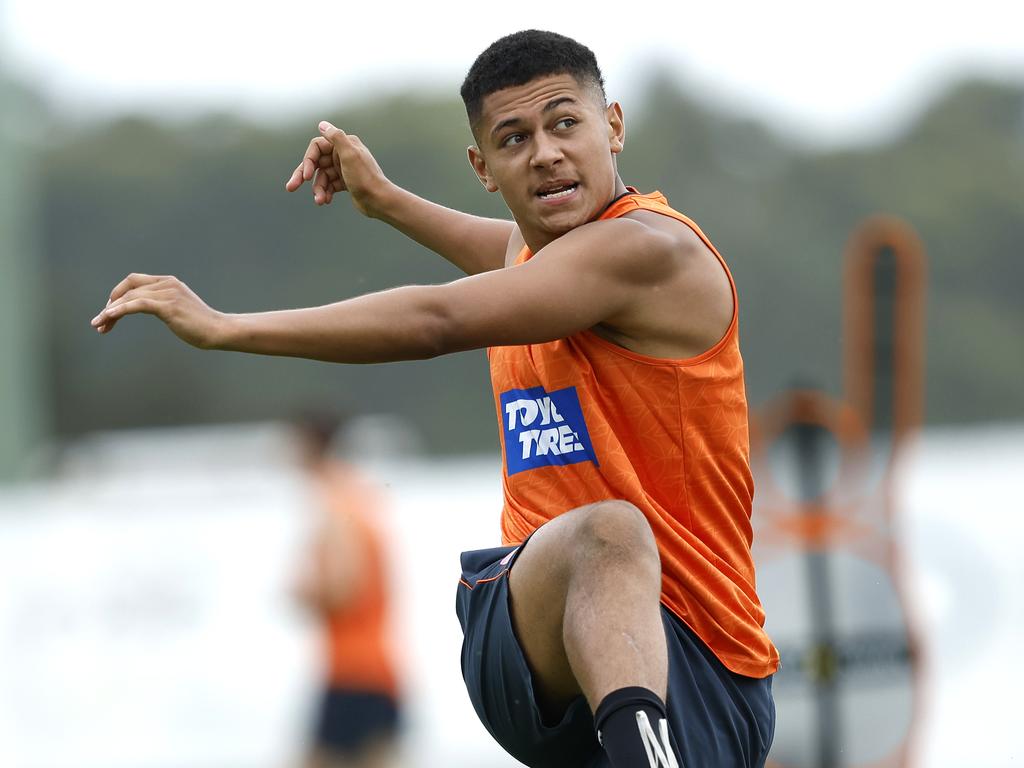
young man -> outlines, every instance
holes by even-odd
[[[501,192],[515,222],[476,218],[432,204],[390,183],[361,141],[324,122],[286,186],[292,191],[311,179],[315,203],[324,205],[345,189],[362,213],[383,220],[461,267],[470,277],[445,285],[404,287],[316,308],[242,315],[216,313],[176,278],[132,274],[115,287],[106,308],[91,322],[104,334],[126,313],[156,314],[182,339],[198,347],[359,363],[425,358],[487,346],[504,453],[503,548],[463,553],[457,608],[465,633],[462,660],[468,690],[482,722],[508,752],[531,767],[731,768],[763,765],[775,725],[770,683],[779,656],[764,632],[750,552],[752,486],[748,463],[747,420],[734,284],[724,262],[701,231],[657,194],[641,195],[623,185],[615,166],[625,138],[620,105],[606,103],[601,75],[590,49],[560,35],[530,30],[497,40],[473,65],[461,89],[475,140],[468,158],[485,190]]]

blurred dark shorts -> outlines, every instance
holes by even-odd
[[[364,748],[377,741],[396,737],[400,722],[399,709],[394,698],[387,694],[328,688],[323,691],[313,737],[315,748],[348,756],[357,756]]]
[[[573,700],[559,723],[543,723],[535,700],[531,674],[512,627],[509,604],[508,576],[520,548],[502,547],[461,553],[462,574],[458,588],[456,609],[464,634],[462,653],[463,676],[474,707],[483,725],[508,753],[531,768],[605,768],[609,765],[596,739],[592,715],[584,697]],[[764,765],[774,732],[775,710],[771,689],[772,678],[752,679],[729,671],[683,622],[662,606],[662,613],[669,653],[668,717],[681,768],[759,768]]]

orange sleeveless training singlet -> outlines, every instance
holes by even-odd
[[[779,655],[763,629],[764,613],[755,590],[750,517],[753,487],[749,464],[747,408],[738,338],[738,308],[735,285],[723,258],[695,223],[671,208],[661,193],[642,195],[632,191],[612,203],[599,219],[616,218],[635,210],[648,210],[676,219],[692,229],[719,259],[733,289],[733,318],[725,335],[714,347],[695,357],[681,360],[660,359],[634,353],[587,330],[553,342],[521,346],[491,347],[488,353],[503,452],[504,503],[501,526],[504,544],[519,544],[535,529],[565,511],[600,500],[623,499],[642,510],[653,530],[662,561],[662,603],[697,634],[726,667],[737,673],[760,679],[777,670]],[[533,255],[524,247],[516,262],[517,266]]]
[[[347,467],[335,466],[321,478],[330,514],[343,516],[352,538],[358,541],[365,558],[363,584],[344,606],[325,616],[325,639],[327,655],[327,679],[332,687],[349,691],[365,691],[396,696],[398,692],[397,678],[389,627],[388,575],[382,534],[373,520],[379,511],[379,499],[370,484]]]

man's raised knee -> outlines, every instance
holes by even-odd
[[[620,500],[609,500],[589,505],[578,510],[580,516],[574,538],[574,545],[581,555],[597,555],[603,558],[619,557],[634,562],[648,560],[661,567],[654,535],[643,513],[633,504]]]

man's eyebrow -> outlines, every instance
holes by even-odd
[[[563,96],[549,101],[542,110],[543,114],[555,109],[562,104],[566,102],[576,103],[576,101],[572,96]]]
[[[572,103],[576,103],[576,99],[570,96],[563,96],[551,100],[542,108],[542,113],[550,112],[566,102]],[[503,129],[514,126],[522,122],[522,119],[518,117],[512,117],[499,122],[491,131],[492,136],[498,133]]]

